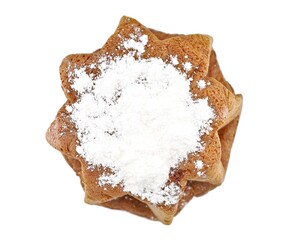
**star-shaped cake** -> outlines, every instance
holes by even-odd
[[[230,84],[224,79],[218,64],[210,36],[198,34],[188,35],[168,34],[147,28],[134,19],[123,16],[114,34],[110,37],[102,48],[88,54],[73,54],[65,57],[60,67],[62,87],[67,99],[46,133],[47,142],[62,153],[67,162],[80,178],[85,194],[85,202],[115,209],[122,209],[138,215],[170,224],[174,216],[195,196],[200,196],[220,185],[224,179],[232,146],[242,107],[242,95],[236,95]]]

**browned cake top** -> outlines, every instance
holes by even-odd
[[[70,55],[64,59],[61,68],[62,87],[68,99],[61,111],[63,124],[59,134],[63,137],[54,139],[52,144],[68,156],[80,159],[86,162],[90,170],[100,169],[96,182],[98,186],[103,188],[107,186],[118,187],[123,191],[153,204],[173,205],[178,202],[188,180],[206,181],[216,183],[221,181],[216,174],[220,169],[220,144],[216,132],[226,123],[232,108],[230,100],[231,91],[213,78],[208,77],[212,38],[206,35],[168,35],[146,28],[134,19],[123,17],[116,31],[108,40],[103,48],[91,54],[82,54]],[[68,145],[67,149],[63,147]],[[183,173],[179,174],[182,169]]]

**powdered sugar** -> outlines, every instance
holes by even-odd
[[[202,171],[202,170],[204,166],[204,164],[202,160],[196,160],[194,163],[195,167],[197,171],[197,175],[200,176],[198,177],[205,176],[205,171]]]
[[[184,68],[187,72],[191,70],[192,68],[192,64],[189,62],[187,62],[183,64]]]
[[[197,170],[201,170],[202,169],[204,165],[202,161],[203,160],[196,160],[194,163]]]
[[[203,89],[206,87],[206,82],[202,79],[198,81],[197,84],[198,88],[202,90]]]
[[[171,62],[173,66],[174,64],[174,66],[178,64],[179,62],[177,56],[171,56]]]
[[[88,90],[92,87],[93,83],[93,82],[92,78],[88,75],[87,75],[84,66],[83,68],[77,69],[74,70],[74,74],[75,78],[73,84],[71,86],[72,88],[77,90],[78,92],[82,92],[86,90]]]
[[[67,112],[71,113],[73,109],[71,106],[67,105],[66,108]]]
[[[201,142],[201,136],[211,130],[210,124],[214,116],[214,110],[208,106],[208,99],[201,99],[193,100],[189,91],[190,82],[185,75],[175,68],[174,63],[168,64],[158,58],[138,59],[134,57],[134,53],[142,54],[148,41],[148,36],[140,34],[121,41],[121,47],[131,51],[121,57],[102,57],[99,66],[101,73],[94,81],[85,71],[85,67],[75,70],[72,88],[78,92],[80,99],[66,110],[71,113],[71,117],[77,128],[77,135],[80,143],[75,150],[90,164],[94,167],[101,166],[110,168],[112,172],[102,174],[97,181],[101,186],[108,185],[114,186],[121,185],[125,191],[156,204],[168,205],[177,203],[180,197],[180,187],[174,183],[168,183],[169,176],[171,168],[175,168],[192,153],[202,151],[204,147]]]
[[[136,36],[138,35],[131,34],[129,39],[124,40],[123,43],[124,48],[128,50],[130,49],[135,50],[137,51],[138,55],[141,55],[145,50],[144,48],[148,41],[148,36],[146,35]],[[139,32],[137,29],[136,32]]]

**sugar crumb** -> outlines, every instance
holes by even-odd
[[[205,88],[206,87],[206,83],[205,80],[201,79],[203,80],[199,80],[197,83],[198,88],[201,90]]]
[[[185,70],[188,72],[192,69],[192,64],[189,62],[185,62],[183,65]]]
[[[201,170],[203,168],[204,164],[202,160],[196,160],[194,163],[195,167],[197,170]]]
[[[65,108],[67,112],[71,113],[73,109],[72,106],[68,105],[65,107]]]
[[[176,66],[177,64],[178,66],[179,62],[177,56],[170,56],[171,61],[172,65]]]

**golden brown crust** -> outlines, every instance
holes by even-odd
[[[222,183],[227,169],[231,148],[235,135],[241,111],[242,103],[242,95],[235,95],[232,87],[224,78],[221,71],[214,51],[212,47],[212,40],[210,36],[198,34],[190,35],[167,34],[162,32],[147,28],[134,19],[123,17],[117,29],[102,48],[90,54],[72,54],[63,59],[60,69],[63,90],[68,101],[61,108],[46,134],[47,141],[54,147],[61,152],[68,163],[80,178],[85,192],[85,201],[90,204],[95,204],[111,208],[125,210],[150,219],[157,219],[166,224],[170,224],[173,218],[193,196],[201,196]],[[186,161],[173,171],[170,180],[178,183],[183,191],[183,195],[178,203],[170,206],[155,205],[124,192],[120,187],[100,186],[97,179],[104,169],[97,168],[90,170],[87,163],[76,152],[77,139],[76,128],[72,122],[65,106],[74,103],[79,97],[71,87],[68,74],[78,68],[98,62],[99,58],[107,53],[113,53],[113,56],[120,56],[124,54],[122,50],[117,48],[121,36],[129,36],[135,27],[139,27],[148,37],[148,43],[142,58],[158,57],[167,62],[169,57],[177,55],[180,61],[176,68],[182,69],[181,64],[189,60],[194,68],[187,74],[194,79],[190,90],[199,98],[208,97],[209,103],[214,109],[216,117],[212,125],[213,129],[209,135],[204,136],[202,140],[206,142],[205,150],[200,153],[189,156],[191,161]],[[206,176],[197,175],[193,162],[201,157],[205,165]],[[196,81],[201,79],[211,83],[201,91],[197,86]],[[91,73],[95,76],[100,74],[99,69],[86,69],[87,73]]]

